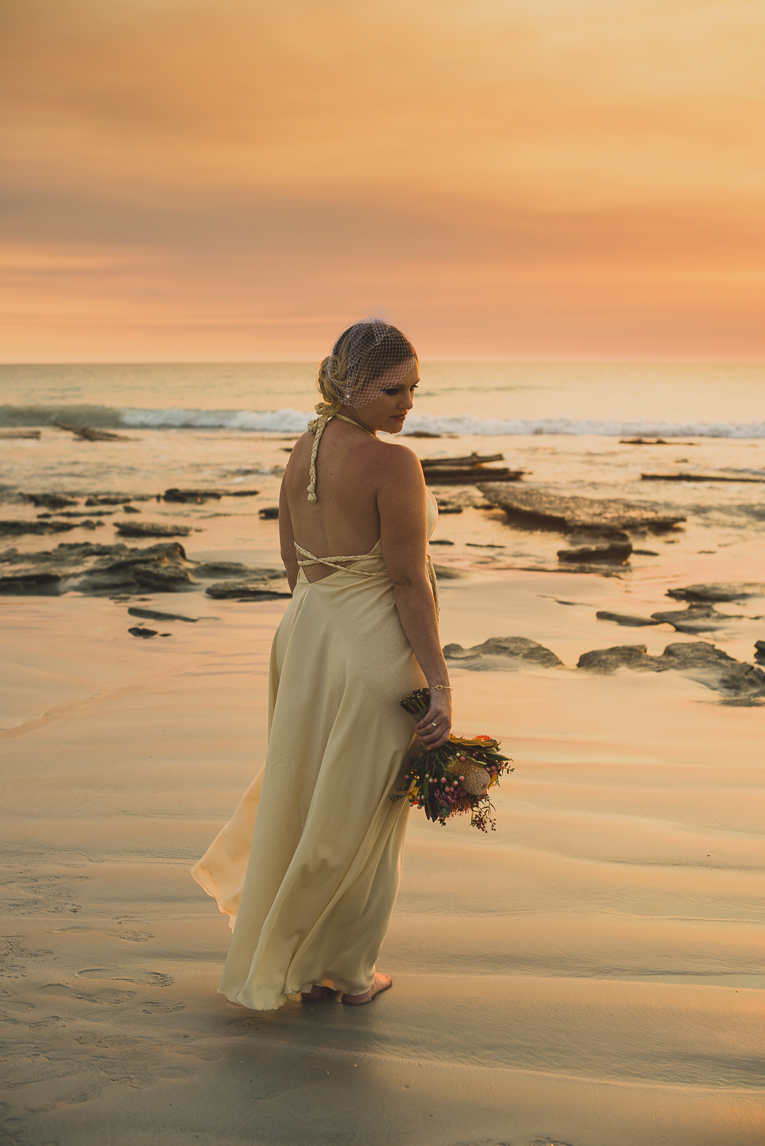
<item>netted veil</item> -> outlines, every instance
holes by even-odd
[[[400,330],[380,318],[368,318],[356,323],[341,334],[333,347],[332,354],[322,361],[319,373],[318,385],[326,401],[331,405],[342,405],[354,408],[362,408],[375,399],[384,389],[398,385],[408,372],[417,356],[413,346]]]

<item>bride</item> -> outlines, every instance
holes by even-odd
[[[438,514],[415,453],[377,436],[401,433],[420,378],[415,350],[400,330],[375,318],[354,324],[339,337],[330,356],[321,363],[318,382],[324,401],[316,407],[318,416],[294,447],[282,483],[279,514],[282,554],[293,595],[274,638],[270,665],[269,744],[265,766],[192,874],[236,924],[219,990],[230,1000],[256,1010],[277,1009],[293,992],[315,1001],[337,989],[344,1003],[362,1005],[393,983],[375,967],[397,894],[409,803],[389,799],[418,740],[434,749],[448,740],[451,724],[450,687],[437,627],[437,588],[426,545]],[[416,727],[398,703],[408,693],[427,684],[431,691],[431,707]]]

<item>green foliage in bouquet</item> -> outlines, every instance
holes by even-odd
[[[411,806],[422,807],[428,819],[445,825],[447,819],[458,814],[471,814],[471,825],[483,831],[497,830],[489,793],[502,775],[513,771],[509,758],[498,753],[499,742],[483,734],[469,739],[450,735],[449,740],[438,749],[430,750],[423,746],[404,777],[402,791],[392,794],[391,800],[406,798]],[[412,692],[399,703],[418,722],[430,707],[430,693],[426,687]]]

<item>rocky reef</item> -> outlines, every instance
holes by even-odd
[[[253,568],[237,563],[202,563],[189,560],[180,542],[167,541],[141,548],[123,544],[61,543],[53,550],[31,553],[8,549],[0,554],[0,595],[59,595],[72,591],[91,596],[144,593],[148,591],[178,592],[194,588],[201,582],[236,573],[238,586],[258,587],[272,595],[282,592],[283,570],[270,568]],[[249,595],[244,592],[232,594],[222,590],[218,595],[243,599]]]

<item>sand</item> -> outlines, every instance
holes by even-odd
[[[188,874],[262,762],[266,744],[266,672],[270,641],[286,602],[212,601],[202,593],[147,594],[146,606],[208,618],[195,625],[163,621],[154,626],[171,638],[130,638],[128,603],[81,597],[0,599],[3,634],[3,975],[0,1000],[7,1046],[0,1141],[21,1146],[146,1146],[313,1143],[383,1146],[760,1146],[765,1139],[763,1032],[763,711],[720,704],[720,694],[675,673],[595,676],[574,669],[581,652],[623,643],[645,643],[654,654],[681,637],[668,626],[628,631],[595,619],[596,609],[648,614],[666,604],[666,586],[702,580],[762,580],[762,555],[757,538],[743,554],[700,558],[671,550],[640,579],[502,568],[495,560],[443,585],[442,640],[474,645],[493,635],[524,635],[554,650],[565,668],[483,672],[453,668],[457,731],[499,734],[517,769],[501,786],[496,833],[484,836],[461,821],[440,829],[411,813],[403,886],[379,966],[394,977],[394,989],[364,1008],[291,1002],[276,1013],[256,1014],[230,1004],[215,992],[229,937],[226,921]],[[245,546],[242,517],[214,519],[192,555],[276,563],[276,525],[249,513]],[[711,638],[740,659],[751,659],[752,622]],[[440,521],[438,537],[480,536],[478,511]],[[511,532],[489,514],[483,536],[493,541]]]

